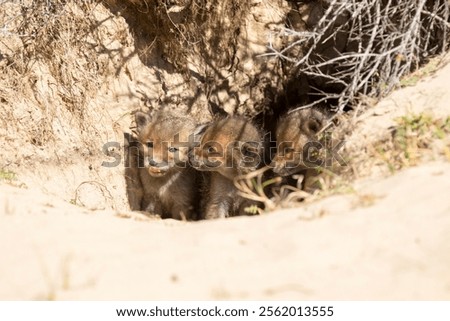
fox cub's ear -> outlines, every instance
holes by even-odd
[[[214,118],[219,119],[221,118],[230,116],[230,114],[228,113],[222,108],[211,100],[208,101],[208,106],[210,113]]]
[[[139,111],[135,113],[135,120],[137,128],[137,131],[138,133],[142,131],[145,127],[145,126],[151,122],[151,116],[146,113]]]
[[[194,142],[200,142],[202,137],[206,131],[208,127],[211,124],[207,123],[206,124],[202,124],[197,126],[194,130],[193,134],[194,136]]]

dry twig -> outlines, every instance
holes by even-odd
[[[288,43],[281,51],[270,45],[271,54],[291,64],[295,69],[295,76],[306,75],[314,87],[310,94],[319,97],[313,104],[326,100],[334,102],[334,109],[341,111],[347,106],[356,105],[358,98],[362,95],[376,97],[380,97],[390,92],[398,83],[401,77],[416,69],[431,56],[440,54],[448,49],[449,31],[449,2],[445,0],[407,0],[403,1],[393,0],[363,0],[359,1],[329,0],[322,17],[312,31],[283,30]]]

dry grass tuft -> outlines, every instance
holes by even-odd
[[[396,125],[391,128],[386,134],[376,141],[368,142],[364,150],[350,150],[350,155],[348,155],[348,166],[336,168],[333,175],[338,177],[338,181],[344,182],[348,182],[373,174],[375,167],[380,174],[391,174],[404,168],[415,166],[425,161],[430,161],[440,159],[450,161],[450,117],[444,118],[437,118],[430,115],[422,113],[423,114],[409,114],[396,119]]]
[[[204,63],[216,63],[218,68],[231,67],[234,63],[237,47],[237,37],[240,32],[240,27],[250,8],[250,4],[244,1],[234,0],[226,0],[219,3],[214,1],[196,0],[187,1],[183,0],[172,1],[150,0],[128,0],[124,1],[112,0],[104,1],[115,11],[120,12],[127,20],[141,44],[138,43],[140,58],[147,63],[152,57],[154,47],[170,63],[182,72],[187,72],[189,63],[193,63],[192,56],[199,55]]]
[[[273,211],[277,209],[291,207],[306,199],[311,199],[313,195],[301,189],[301,177],[297,187],[283,184],[281,177],[267,178],[266,173],[271,168],[267,166],[250,173],[236,177],[234,182],[241,196],[248,199],[259,202],[264,205],[264,210],[254,206],[246,209],[249,214],[261,214],[265,212]]]
[[[92,1],[83,1],[78,4],[76,2],[57,0],[38,0],[34,1],[21,1],[19,5],[10,5],[12,15],[4,15],[0,21],[6,35],[13,42],[18,42],[17,47],[4,53],[5,62],[1,65],[0,75],[6,75],[10,80],[10,86],[1,86],[2,98],[9,102],[14,99],[14,95],[7,90],[18,84],[19,89],[26,90],[28,86],[39,85],[37,77],[39,71],[43,73],[48,72],[52,79],[48,89],[55,95],[60,96],[68,110],[76,116],[80,121],[84,120],[84,109],[91,95],[99,86],[99,67],[92,58],[95,53],[95,48],[88,40],[88,35],[95,23],[89,13],[94,5]],[[47,88],[31,88],[37,90]],[[43,97],[35,97],[39,101]]]
[[[50,142],[54,142],[64,129],[62,123],[68,123],[85,131],[91,125],[86,113],[88,104],[100,87],[102,69],[93,58],[96,54],[95,44],[90,35],[95,27],[95,22],[90,13],[95,5],[95,1],[34,0],[36,1],[3,1],[0,16],[0,32],[2,37],[0,41],[0,107],[0,115],[6,131],[11,136],[18,132],[26,133],[28,142],[38,147],[46,146]]]
[[[383,159],[391,171],[399,170],[403,168],[417,165],[420,162],[427,158],[432,158],[445,157],[450,161],[450,117],[443,119],[438,119],[426,114],[414,114],[401,117],[397,119],[397,125],[393,128],[391,137],[388,141],[379,143],[375,146],[375,150],[379,157]]]

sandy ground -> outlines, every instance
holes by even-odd
[[[0,217],[0,243],[2,247],[2,263],[0,267],[0,299],[101,299],[135,300],[266,299],[356,300],[363,299],[381,300],[396,299],[420,300],[431,299],[450,299],[450,201],[445,192],[450,190],[450,164],[437,162],[409,169],[387,179],[362,182],[356,194],[335,196],[296,209],[286,210],[257,217],[243,217],[209,222],[185,223],[171,220],[159,221],[128,219],[119,217],[112,212],[92,212],[33,191],[2,185],[1,190],[0,207],[4,213]]]
[[[450,300],[450,162],[434,161],[401,171],[390,177],[365,179],[354,183],[355,193],[331,196],[295,209],[284,210],[255,217],[241,217],[223,220],[188,223],[169,220],[151,220],[138,214],[119,214],[113,210],[93,211],[69,203],[36,186],[22,188],[0,183],[0,245],[2,254],[0,268],[0,299],[105,300],[219,300],[260,299],[363,300]],[[374,133],[383,133],[392,123],[392,119],[402,113],[429,111],[437,115],[449,115],[450,89],[450,69],[449,65],[415,87],[399,90],[365,114],[364,126],[356,129],[348,143],[362,141]]]

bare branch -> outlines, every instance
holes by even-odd
[[[328,2],[322,17],[312,30],[300,30],[284,29],[282,35],[286,36],[285,47],[278,50],[271,45],[269,54],[292,64],[295,70],[295,77],[302,74],[307,76],[312,86],[320,89],[309,94],[319,96],[311,105],[326,101],[334,101],[334,109],[342,111],[346,106],[357,105],[358,98],[362,96],[380,97],[388,93],[397,86],[401,78],[427,61],[431,56],[440,54],[448,49],[449,32],[449,2],[445,0],[407,0],[403,1],[387,0],[366,0],[356,1],[334,0]]]

